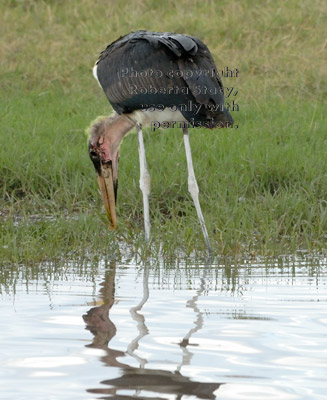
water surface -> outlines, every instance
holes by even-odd
[[[0,398],[7,399],[142,399],[286,399],[325,399],[327,395],[327,261],[323,259],[284,259],[267,262],[222,263],[213,265],[171,265],[104,262],[82,266],[72,262],[63,265],[45,264],[33,269],[25,267],[1,267]]]

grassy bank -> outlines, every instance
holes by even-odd
[[[201,1],[159,4],[150,1],[136,2],[135,7],[124,1],[110,1],[97,4],[89,0],[57,1],[1,1],[0,10],[4,22],[0,27],[1,90],[0,97],[0,258],[5,261],[26,262],[71,255],[119,254],[121,242],[136,251],[144,251],[143,234],[142,198],[138,186],[139,176],[136,134],[127,135],[122,144],[119,180],[119,229],[114,233],[108,231],[97,186],[95,173],[87,154],[84,130],[91,120],[110,111],[106,98],[89,72],[101,49],[120,35],[136,29],[161,30],[193,34],[200,37],[208,44],[219,68],[226,65],[240,70],[239,78],[225,78],[224,85],[238,91],[237,96],[230,95],[239,105],[239,111],[233,113],[239,129],[208,131],[195,129],[191,132],[194,166],[200,189],[200,199],[208,229],[216,254],[276,254],[293,252],[298,249],[325,251],[327,228],[327,177],[326,154],[327,126],[325,109],[327,81],[326,46],[325,32],[327,7],[324,1],[280,2],[221,2],[217,4]],[[204,244],[191,199],[187,191],[187,170],[181,131],[163,130],[145,134],[147,155],[151,179],[151,206],[153,253],[162,252],[168,256],[182,252],[203,254]]]

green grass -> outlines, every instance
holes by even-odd
[[[138,1],[131,7],[128,1],[94,2],[90,0],[53,1],[31,0],[3,0],[0,5],[2,21],[0,28],[0,224],[0,259],[6,262],[35,262],[47,259],[76,256],[95,258],[101,254],[118,255],[125,251],[148,253],[143,241],[142,197],[138,187],[139,173],[136,134],[127,135],[122,144],[119,178],[118,208],[119,226],[115,233],[108,230],[96,182],[96,175],[87,153],[87,143],[84,130],[97,115],[104,115],[110,112],[109,104],[91,74],[91,69],[101,50],[118,36],[137,29],[161,30],[192,34],[201,37],[209,46],[219,69],[226,65],[240,70],[239,78],[224,78],[224,85],[239,90],[236,97],[231,96],[240,106],[240,111],[233,114],[239,129],[208,131],[195,129],[191,133],[194,167],[200,189],[200,200],[215,254],[263,255],[292,253],[299,249],[325,252],[327,233],[327,138],[326,101],[327,79],[326,42],[327,6],[324,1],[255,2],[250,0],[242,2],[180,1],[177,6],[175,2]],[[151,193],[152,253],[170,257],[186,254],[203,255],[205,247],[193,204],[187,190],[187,171],[182,135],[177,129],[145,133],[146,150],[151,178]]]

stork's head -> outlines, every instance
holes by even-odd
[[[117,226],[116,209],[115,207],[117,199],[118,179],[119,145],[123,137],[135,124],[128,117],[116,115],[112,117],[101,117],[91,124],[88,132],[89,136],[89,140],[88,145],[89,155],[98,175],[98,182],[102,197],[109,221],[109,226],[112,230]]]

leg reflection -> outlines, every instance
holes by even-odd
[[[193,309],[194,313],[196,314],[196,318],[194,322],[194,327],[192,327],[179,344],[183,351],[183,358],[181,363],[176,370],[180,373],[182,366],[190,365],[193,353],[189,351],[188,346],[198,346],[195,344],[190,344],[190,339],[192,335],[201,330],[203,326],[203,316],[197,305],[198,299],[203,293],[205,289],[205,279],[203,276],[201,279],[200,287],[197,291],[196,295],[192,297],[192,299],[187,301],[186,307]]]
[[[139,332],[138,336],[128,345],[127,353],[138,361],[140,365],[140,368],[144,368],[147,361],[146,359],[142,358],[135,353],[139,346],[139,342],[143,337],[149,333],[148,329],[145,324],[145,319],[143,315],[139,313],[143,306],[147,301],[149,297],[149,290],[148,286],[149,274],[149,265],[145,266],[144,265],[143,286],[143,295],[142,299],[138,305],[130,309],[130,313],[133,319],[133,320],[137,322],[137,328]]]
[[[113,262],[110,269],[106,274],[100,290],[103,304],[92,308],[83,317],[87,328],[93,335],[93,341],[88,347],[100,348],[106,351],[106,355],[101,357],[101,361],[107,366],[119,368],[114,373],[117,377],[117,371],[122,375],[117,378],[106,380],[99,382],[106,387],[88,389],[88,393],[101,394],[101,399],[109,399],[126,400],[136,398],[143,398],[142,393],[154,392],[155,397],[145,397],[149,399],[164,399],[163,395],[175,395],[177,399],[181,399],[185,396],[194,396],[200,399],[216,399],[214,392],[220,387],[220,383],[206,383],[193,381],[188,377],[182,375],[181,370],[182,366],[190,364],[192,355],[187,348],[191,336],[202,328],[203,322],[202,315],[196,305],[198,298],[204,291],[205,279],[201,279],[201,285],[196,295],[187,303],[187,307],[191,307],[197,314],[197,318],[194,322],[195,326],[190,329],[180,344],[183,349],[183,359],[181,364],[175,372],[158,369],[145,368],[147,360],[135,354],[141,339],[146,335],[150,333],[145,323],[145,318],[140,312],[149,297],[149,289],[148,285],[149,275],[149,267],[144,267],[143,284],[143,296],[139,304],[130,309],[131,317],[137,322],[138,336],[129,344],[126,352],[121,351],[110,348],[110,342],[117,333],[117,329],[109,316],[115,301],[115,284],[116,266]],[[117,360],[130,355],[140,363],[140,368],[132,367],[127,364]],[[129,391],[130,395],[119,395],[120,391]]]

